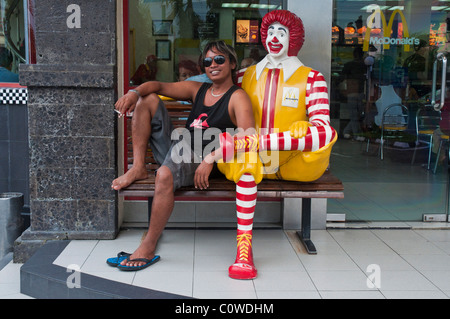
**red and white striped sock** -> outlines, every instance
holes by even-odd
[[[254,178],[251,174],[244,174],[240,180],[237,184],[236,191],[236,206],[237,210],[238,232],[251,232],[253,228],[253,221],[255,210],[256,203],[257,199],[257,185]]]
[[[254,178],[251,174],[244,174],[237,184],[236,193],[237,219],[238,223],[237,230],[237,253],[235,263],[229,267],[229,277],[236,279],[252,279],[257,277],[257,271],[253,262],[252,244],[253,226],[253,222],[257,198],[257,185]]]

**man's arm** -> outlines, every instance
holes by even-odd
[[[241,89],[234,92],[230,99],[229,106],[229,112],[232,122],[237,126],[239,131],[237,136],[241,136],[250,135],[255,133],[255,122],[250,99],[243,89]],[[197,169],[194,179],[194,184],[196,188],[205,189],[209,187],[208,179],[213,167],[214,162],[216,162],[222,159],[222,150],[219,149],[207,155]]]
[[[230,100],[230,115],[232,120],[238,128],[244,131],[251,129],[255,129],[255,121],[251,102],[250,98],[244,90],[240,89],[235,92],[232,96]]]
[[[133,112],[140,97],[144,98],[146,96],[154,93],[175,99],[176,100],[194,100],[197,92],[202,83],[190,81],[168,83],[156,81],[150,81],[142,84],[132,91],[131,90],[117,101],[115,105],[116,110],[125,115],[128,112]]]

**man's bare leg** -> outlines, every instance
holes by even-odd
[[[133,114],[132,123],[133,153],[134,159],[132,168],[131,168],[123,175],[114,180],[111,187],[115,190],[119,190],[128,186],[137,180],[146,179],[148,175],[145,165],[145,158],[149,140],[151,133],[151,121],[157,111],[160,100],[156,94],[152,94],[139,99]]]
[[[155,182],[155,194],[153,199],[150,223],[147,235],[135,252],[130,256],[130,260],[141,258],[145,258],[151,260],[155,257],[155,252],[157,243],[168,221],[174,207],[173,176],[169,168],[163,166],[158,170]],[[127,262],[126,260],[121,263],[124,266],[135,267],[144,265],[144,262]]]

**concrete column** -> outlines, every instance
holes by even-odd
[[[116,99],[116,2],[108,0],[78,0],[74,6],[72,0],[38,0],[34,12],[37,65],[20,65],[20,83],[28,87],[30,178],[30,195],[31,225],[16,242],[14,260],[22,263],[48,240],[89,239],[114,239],[118,232],[117,209],[117,196],[109,187],[115,176],[117,163],[116,148],[116,118],[113,111],[113,106]]]

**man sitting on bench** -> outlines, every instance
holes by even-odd
[[[211,138],[202,135],[210,129],[215,129],[222,133],[227,129],[239,127],[244,130],[255,127],[250,100],[247,94],[233,83],[234,72],[237,68],[237,57],[234,49],[221,41],[209,43],[205,48],[203,54],[203,63],[206,73],[213,83],[204,83],[189,81],[171,83],[147,82],[132,90],[117,101],[116,108],[121,114],[134,111],[132,127],[134,162],[130,170],[112,182],[112,189],[117,190],[125,188],[135,181],[147,178],[148,174],[145,165],[145,156],[149,139],[155,159],[161,166],[157,171],[155,183],[155,193],[153,198],[151,218],[148,233],[136,251],[130,255],[118,256],[115,261],[110,259],[108,263],[117,266],[120,270],[131,271],[144,269],[160,259],[155,254],[156,244],[165,227],[174,207],[174,191],[183,186],[193,185],[200,190],[208,189],[208,179],[214,168],[214,164],[221,156],[221,152],[213,152],[203,155],[206,145],[210,150]],[[172,141],[173,128],[167,110],[157,94],[180,100],[192,100],[193,104],[181,141]],[[193,140],[199,134],[201,142]],[[200,150],[193,148],[200,143]],[[215,143],[219,146],[218,135]]]

